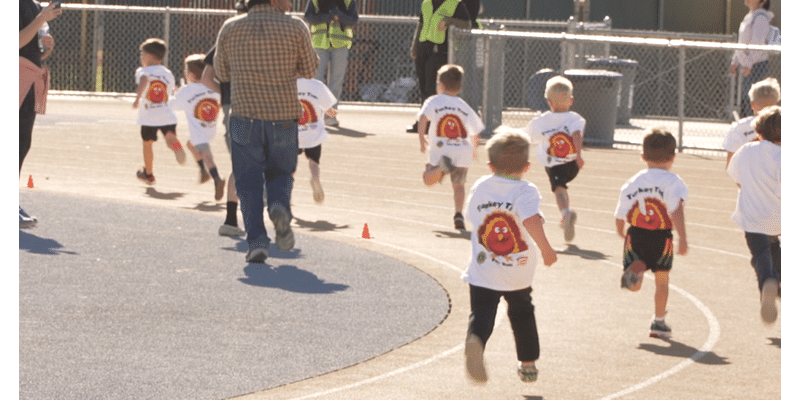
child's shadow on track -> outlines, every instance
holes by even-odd
[[[57,255],[64,254],[77,255],[78,253],[71,251],[61,250],[64,246],[57,241],[53,239],[42,238],[20,230],[19,235],[19,249],[24,250],[30,253],[48,255]]]
[[[312,231],[332,231],[344,229],[349,228],[349,225],[336,225],[327,221],[316,220],[316,222],[306,221],[295,217],[294,219],[298,225],[302,228],[308,229]]]
[[[151,197],[156,199],[165,200],[175,200],[184,196],[185,196],[185,193],[176,192],[168,193],[164,193],[157,191],[155,188],[149,187],[146,190],[146,194]]]
[[[333,134],[351,137],[354,138],[364,138],[368,136],[374,136],[374,134],[370,134],[365,132],[357,131],[345,128],[339,127],[338,129],[334,128],[327,127],[327,131],[329,134]]]
[[[186,209],[196,210],[204,212],[216,212],[225,209],[226,205],[219,203],[213,203],[206,201],[202,201],[204,202],[199,203],[193,207],[189,208],[190,207],[182,207]]]
[[[727,365],[731,363],[726,358],[718,356],[713,352],[700,352],[696,348],[666,338],[664,342],[669,344],[668,348],[651,343],[641,343],[638,348],[644,350],[660,355],[693,359],[695,362],[710,365]]]
[[[768,338],[770,341],[769,345],[775,346],[780,349],[781,347],[781,338]]]
[[[464,230],[462,231],[434,231],[437,237],[441,238],[458,239],[465,239],[469,240],[471,237],[470,231]]]
[[[568,244],[566,248],[556,252],[559,254],[571,255],[575,255],[585,259],[594,260],[604,260],[610,257],[600,252],[588,250],[583,250],[573,244]]]
[[[523,396],[524,400],[543,400],[545,399],[541,396]]]
[[[238,279],[243,283],[254,286],[268,288],[275,288],[297,293],[316,294],[330,294],[348,289],[349,285],[330,283],[326,282],[310,272],[301,269],[292,265],[282,265],[277,267],[273,267],[268,264],[257,264],[253,263],[244,268],[244,272],[247,277]]]

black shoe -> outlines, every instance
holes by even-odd
[[[416,120],[415,123],[413,125],[407,126],[406,131],[408,133],[417,133],[418,131],[418,123]]]
[[[465,227],[464,218],[461,212],[457,212],[454,216],[454,221],[455,229],[460,230],[465,230]]]

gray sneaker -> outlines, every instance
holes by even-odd
[[[767,324],[771,324],[775,322],[777,318],[776,299],[779,285],[775,279],[770,278],[766,280],[762,288],[761,295],[761,317],[763,322]]]
[[[239,237],[245,235],[245,231],[238,227],[226,224],[222,224],[219,229],[218,233],[222,236]]]
[[[264,248],[250,248],[246,256],[246,262],[251,263],[264,263],[268,257],[268,249]]]
[[[517,371],[519,376],[522,381],[527,383],[531,382],[535,382],[538,378],[538,369],[534,366],[526,366],[518,365]]]
[[[469,376],[474,381],[483,383],[487,381],[488,379],[483,359],[484,347],[479,337],[473,334],[467,338],[465,345],[466,369]]]
[[[313,197],[314,201],[319,204],[324,202],[324,193],[319,177],[313,177],[310,182],[312,187]]]
[[[38,222],[37,218],[29,216],[20,206],[19,209],[19,228],[21,229],[34,228]]]
[[[564,239],[566,242],[570,242],[574,239],[575,231],[575,223],[577,218],[577,214],[573,211],[569,211],[569,212],[564,218]]]
[[[276,233],[276,246],[282,251],[290,251],[294,246],[294,237],[290,226],[291,218],[287,210],[282,206],[275,206],[268,214],[274,225]]]
[[[658,321],[654,319],[651,323],[650,330],[650,337],[655,337],[659,338],[664,339],[671,337],[671,328],[667,325],[665,321]]]

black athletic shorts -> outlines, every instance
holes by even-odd
[[[650,230],[631,226],[627,231],[623,253],[623,265],[626,270],[635,260],[642,260],[650,271],[671,271],[674,256],[673,249],[673,237],[672,230]]]
[[[298,150],[298,155],[299,155],[305,152],[306,158],[315,162],[318,164],[320,163],[321,155],[321,144],[311,148],[303,149],[302,148]]]
[[[551,186],[551,190],[554,192],[559,185],[567,190],[567,183],[573,180],[577,175],[580,169],[578,166],[576,161],[572,161],[567,163],[556,165],[552,167],[545,167],[545,170],[549,178]]]
[[[160,129],[164,135],[169,132],[176,133],[176,124],[171,125],[159,126],[141,126],[141,136],[143,141],[157,141],[157,134]]]

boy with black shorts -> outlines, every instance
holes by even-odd
[[[688,196],[688,187],[679,176],[669,171],[675,159],[676,140],[668,131],[652,130],[644,137],[642,158],[648,166],[629,179],[622,187],[615,213],[617,233],[625,240],[623,252],[623,263],[624,269],[620,286],[636,292],[640,289],[644,272],[649,269],[655,273],[655,314],[650,327],[650,337],[668,338],[671,334],[671,329],[665,322],[665,318],[669,287],[669,276],[674,256],[672,227],[679,235],[677,253],[684,256],[688,250],[684,218],[684,205]],[[624,231],[625,223],[631,224],[625,235]]]
[[[298,142],[299,154],[305,153],[306,158],[308,159],[311,178],[310,182],[314,200],[318,205],[324,201],[324,192],[320,180],[320,164],[322,143],[328,139],[323,116],[334,118],[337,114],[337,110],[333,108],[337,101],[336,97],[324,83],[316,79],[297,78],[298,97],[303,107],[303,116],[298,123]]]
[[[159,129],[164,136],[167,145],[174,153],[179,164],[185,164],[185,153],[175,134],[177,121],[175,114],[168,106],[168,101],[175,88],[175,80],[172,72],[161,64],[167,50],[166,42],[157,38],[149,38],[140,45],[140,58],[141,66],[135,71],[135,78],[138,85],[136,98],[133,104],[133,108],[138,108],[137,124],[141,125],[141,135],[143,142],[144,167],[136,173],[137,178],[150,185],[155,184],[155,178],[153,172],[153,144],[157,139]]]
[[[536,154],[539,161],[544,167],[550,181],[551,189],[555,196],[557,205],[562,214],[561,225],[564,230],[564,240],[568,242],[572,241],[575,233],[574,228],[577,215],[570,207],[567,184],[575,178],[584,164],[582,156],[582,135],[587,121],[577,113],[569,110],[574,100],[572,95],[573,87],[571,82],[563,76],[556,76],[546,82],[545,95],[551,110],[532,119],[523,130],[529,135],[532,143],[538,143]]]

